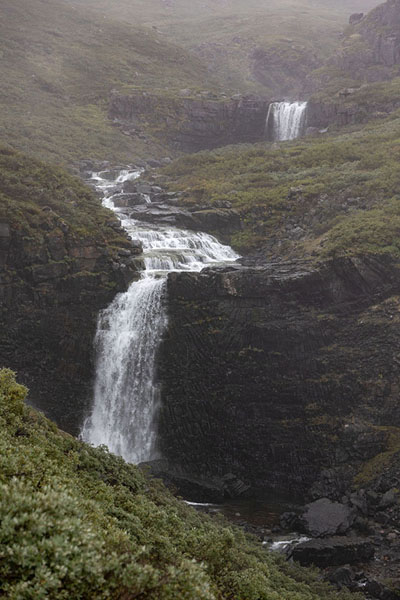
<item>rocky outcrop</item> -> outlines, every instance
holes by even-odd
[[[327,498],[322,498],[304,507],[306,508],[300,520],[300,525],[305,532],[313,537],[320,537],[337,535],[346,533],[351,527],[355,519],[355,511],[348,506],[341,503],[331,501]]]
[[[365,257],[335,260],[315,268],[297,263],[255,268],[233,267],[207,270],[196,274],[170,274],[168,283],[169,303],[169,327],[160,355],[160,378],[163,384],[160,436],[164,455],[182,471],[204,480],[232,473],[254,489],[274,489],[308,496],[320,474],[332,472],[326,482],[340,480],[340,486],[331,486],[332,500],[338,499],[350,486],[357,469],[387,446],[389,426],[400,426],[400,415],[396,392],[399,381],[397,365],[399,276],[397,267],[386,258]],[[319,483],[314,498],[324,495],[323,484]]]
[[[357,13],[350,18],[350,26],[345,33],[339,47],[322,69],[309,73],[305,85],[306,92],[312,96],[308,109],[308,122],[310,127],[325,128],[332,124],[342,126],[364,123],[374,118],[386,116],[400,107],[396,82],[391,89],[389,82],[400,74],[400,4],[399,0],[389,0],[373,10],[366,16]]]
[[[137,254],[142,250],[130,242],[121,228],[118,219],[109,211],[102,208],[100,200],[83,184],[63,172],[10,152],[3,155],[0,150],[0,191],[2,198],[0,211],[0,366],[6,366],[18,372],[19,379],[30,387],[29,401],[53,419],[65,430],[76,434],[90,399],[93,370],[93,347],[98,311],[108,305],[117,292],[123,291],[138,274]]]
[[[256,142],[263,139],[269,104],[267,100],[251,96],[245,97],[239,96],[228,99],[204,99],[196,97],[174,96],[158,96],[145,93],[141,94],[123,95],[114,93],[111,99],[109,115],[115,124],[120,126],[133,135],[140,129],[143,122],[151,121],[154,135],[162,138],[177,149],[190,152],[236,143]]]
[[[334,537],[321,540],[314,540],[297,545],[292,551],[291,557],[302,565],[307,566],[315,565],[322,568],[335,565],[341,565],[361,563],[371,560],[374,555],[374,547],[370,540],[358,538]]]
[[[333,125],[338,126],[347,126],[365,123],[375,118],[383,118],[400,108],[400,98],[395,98],[384,101],[380,99],[372,99],[368,100],[368,90],[362,102],[358,101],[363,92],[363,88],[346,88],[340,92],[328,102],[311,100],[308,104],[307,109],[307,120],[309,128],[326,128]]]

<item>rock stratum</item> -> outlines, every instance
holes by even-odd
[[[366,256],[336,259],[314,268],[300,262],[252,268],[239,266],[222,269],[208,269],[199,274],[170,274],[168,283],[169,305],[169,327],[160,355],[160,378],[163,384],[160,435],[163,451],[173,470],[208,483],[232,474],[254,490],[274,490],[315,498],[328,495],[338,498],[352,483],[354,476],[375,457],[386,451],[392,435],[397,435],[400,421],[397,393],[399,384],[398,371],[399,273],[397,265],[387,257]]]
[[[102,208],[100,200],[77,179],[58,169],[50,167],[3,147],[0,152],[0,363],[18,371],[21,380],[31,387],[30,401],[54,419],[66,430],[77,433],[91,395],[91,384],[93,373],[93,344],[98,312],[109,304],[117,292],[124,291],[132,279],[137,276],[138,268],[135,256],[141,250],[132,245],[111,212]]]
[[[181,96],[173,96],[139,93],[127,95],[116,93],[112,95],[109,111],[110,118],[128,134],[137,136],[137,132],[149,120],[152,124],[152,131],[155,136],[166,141],[178,150],[192,152],[237,143],[248,143],[260,141],[264,138],[266,120],[269,104],[268,100],[252,96],[235,96],[230,99],[212,99],[192,97],[190,90],[181,90]]]

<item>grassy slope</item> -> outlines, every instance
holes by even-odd
[[[392,118],[380,123],[373,123],[361,129],[334,137],[307,139],[299,142],[225,149],[181,158],[166,169],[166,181],[170,188],[184,190],[186,203],[212,203],[227,199],[241,212],[245,225],[245,231],[233,237],[232,243],[242,251],[268,246],[274,256],[307,256],[322,257],[363,252],[385,252],[400,256],[400,177],[399,162],[400,140],[400,117],[397,112]],[[302,228],[297,239],[291,238],[289,233],[297,227]]]
[[[313,573],[290,564],[264,550],[258,542],[223,524],[200,515],[174,498],[158,482],[150,483],[137,468],[101,449],[94,449],[61,432],[41,415],[24,406],[25,388],[16,384],[13,374],[7,370],[0,370],[0,543],[2,559],[0,563],[0,593],[11,600],[87,598],[98,599],[213,600],[232,599],[253,600],[306,600],[350,598],[349,594],[330,591]]]
[[[218,75],[227,87],[242,90],[246,89],[278,95],[285,89],[294,93],[302,84],[294,75],[287,80],[286,71],[295,71],[303,64],[310,63],[310,70],[330,54],[337,44],[337,39],[348,19],[350,13],[361,9],[366,11],[380,2],[372,0],[352,0],[348,2],[330,2],[326,0],[274,0],[267,2],[263,0],[231,0],[224,2],[213,0],[195,3],[189,0],[175,0],[169,4],[154,0],[119,0],[111,3],[106,0],[63,0],[76,5],[87,6],[127,22],[156,26],[167,37],[199,53]],[[278,63],[269,81],[264,82],[265,87],[256,81],[251,72],[251,61],[249,57],[257,46],[266,50],[273,56],[271,64]],[[206,47],[198,48],[205,43]]]
[[[57,162],[67,162],[82,157],[91,157],[123,162],[140,155],[159,154],[164,151],[151,143],[146,144],[141,140],[128,138],[112,127],[106,116],[108,99],[111,90],[124,84],[133,84],[147,88],[164,87],[211,86],[206,70],[198,60],[160,37],[154,32],[107,19],[64,4],[56,0],[3,0],[1,8],[0,37],[0,138],[20,149]]]
[[[85,240],[86,245],[91,239],[97,243],[107,244],[110,248],[130,245],[127,239],[115,232],[108,224],[118,221],[110,211],[102,207],[99,200],[92,191],[77,178],[71,176],[62,169],[48,166],[37,160],[5,147],[0,146],[0,222],[7,223],[23,237],[26,246],[36,247],[49,230],[49,225],[55,221],[68,227],[69,235],[77,239]]]

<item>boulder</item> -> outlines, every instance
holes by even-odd
[[[355,511],[348,506],[337,502],[333,502],[327,498],[322,498],[306,506],[306,509],[300,519],[301,526],[307,533],[314,537],[319,537],[330,536],[338,534],[345,534],[351,527],[355,519]]]
[[[143,195],[139,193],[121,193],[116,195],[112,196],[112,201],[115,207],[120,208],[126,208],[135,206],[147,203]]]
[[[314,565],[323,568],[337,565],[354,564],[371,560],[374,556],[374,547],[372,543],[369,539],[360,538],[332,537],[331,538],[319,539],[299,544],[292,550],[291,557],[303,566],[307,566]]]

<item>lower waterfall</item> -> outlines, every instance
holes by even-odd
[[[302,135],[306,120],[307,102],[278,102],[270,104],[266,124],[267,136],[273,141],[286,141],[295,139]]]
[[[119,183],[139,177],[140,171],[120,171],[115,181],[110,181],[100,173],[92,175],[96,186],[103,194],[103,204],[119,213],[122,225],[132,238],[143,243],[145,269],[139,281],[132,283],[127,292],[116,297],[109,307],[100,314],[95,342],[96,358],[96,370],[94,390],[94,400],[91,414],[84,423],[81,434],[82,439],[94,445],[106,445],[110,451],[121,456],[129,462],[138,463],[158,458],[157,439],[157,416],[159,405],[159,388],[156,381],[156,354],[167,324],[167,316],[164,302],[167,274],[173,271],[199,271],[207,265],[234,261],[239,257],[230,247],[222,245],[213,237],[207,234],[135,221],[115,209],[112,200],[112,195]],[[149,202],[148,196],[144,201]]]

